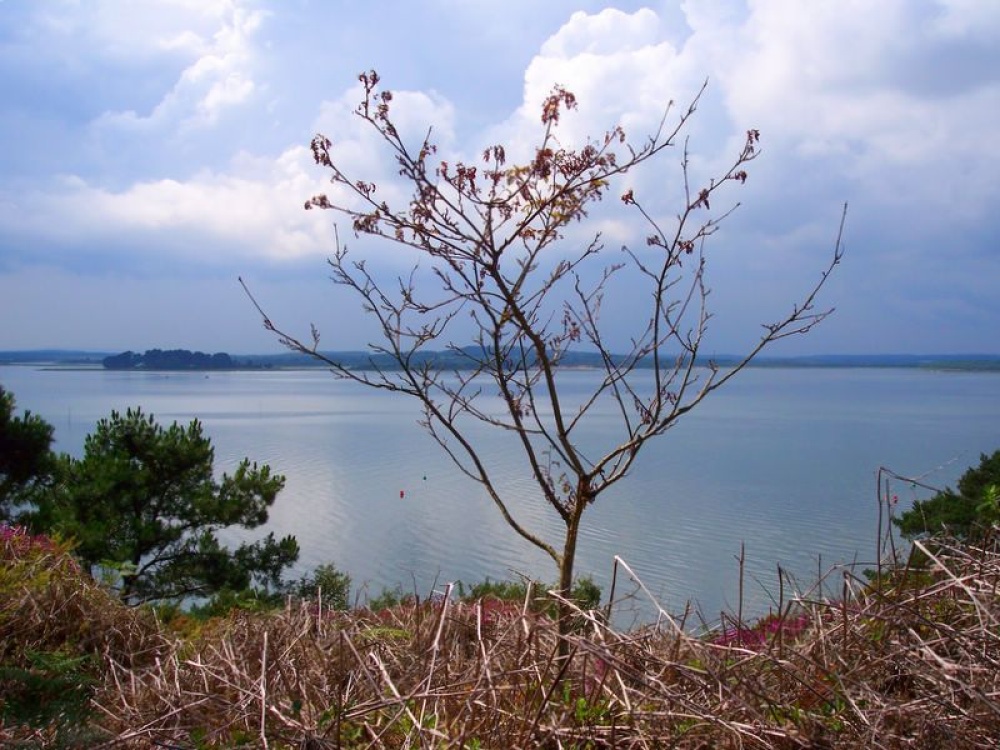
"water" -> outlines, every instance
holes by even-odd
[[[629,478],[605,493],[585,517],[578,553],[577,572],[592,575],[608,592],[615,554],[623,557],[664,607],[678,613],[690,599],[709,620],[739,607],[738,555],[746,547],[744,612],[765,612],[775,594],[778,565],[808,587],[822,570],[854,561],[870,564],[875,557],[878,515],[875,473],[880,465],[936,486],[952,485],[963,470],[1000,446],[1000,374],[887,369],[788,369],[748,369],[645,449]],[[448,581],[509,578],[518,573],[550,581],[556,579],[553,563],[510,530],[483,491],[451,464],[441,449],[417,426],[418,410],[406,397],[365,389],[320,371],[201,373],[133,373],[0,367],[0,382],[16,396],[19,409],[30,409],[55,425],[57,449],[80,455],[85,437],[110,410],[139,406],[165,424],[199,418],[216,449],[216,469],[232,470],[245,455],[287,476],[287,484],[273,508],[267,531],[296,535],[303,551],[296,574],[328,561],[353,575],[355,589],[375,594],[396,584],[424,595]],[[514,443],[477,430],[511,506],[524,525],[557,543],[562,524],[537,499]],[[596,448],[616,434],[614,413],[605,409],[580,438]],[[584,371],[564,374],[567,393],[583,393],[596,376]],[[903,505],[928,493],[899,482],[893,487]],[[648,618],[653,608],[640,600],[634,616]]]

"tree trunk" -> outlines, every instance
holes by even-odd
[[[573,579],[577,542],[583,510],[587,503],[580,500],[578,495],[577,504],[567,522],[566,531],[561,559],[559,567],[559,593],[562,598],[557,606],[558,618],[558,630],[560,638],[558,650],[560,658],[566,658],[569,653],[569,642],[566,637],[570,634],[574,611],[573,607],[569,603],[573,586]]]

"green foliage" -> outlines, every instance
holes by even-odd
[[[583,696],[576,695],[571,685],[565,682],[562,691],[563,704],[572,709],[573,719],[577,725],[582,727],[607,725],[612,717],[612,713],[607,701]]]
[[[57,485],[39,499],[38,509],[31,519],[36,529],[53,530],[76,540],[76,553],[90,568],[110,577],[127,603],[210,595],[223,590],[242,591],[256,585],[265,588],[280,586],[281,573],[297,559],[299,550],[294,536],[276,540],[273,533],[254,543],[245,543],[232,550],[220,543],[216,532],[227,527],[258,528],[268,520],[268,511],[285,482],[283,477],[245,459],[232,475],[224,474],[218,482],[213,477],[214,450],[197,419],[185,427],[176,423],[165,429],[137,408],[122,415],[114,411],[109,419],[101,420],[86,440],[83,459],[62,456],[57,467]]]
[[[61,650],[57,651],[28,651],[23,656],[24,665],[8,661],[0,662],[0,716],[4,723],[44,727],[56,722],[64,730],[86,718],[89,713],[88,703],[92,686],[95,682],[93,658],[88,655],[78,655]]]
[[[523,581],[495,581],[488,577],[484,581],[473,584],[466,593],[465,583],[459,581],[456,585],[460,599],[468,601],[490,598],[512,602],[520,602],[524,600],[527,594],[527,583]],[[541,585],[537,583],[536,588]]]
[[[266,612],[278,609],[284,604],[280,595],[258,589],[250,588],[237,591],[227,588],[215,593],[203,603],[193,604],[187,608],[187,612],[194,620],[206,620],[218,617],[226,617],[235,610],[250,612]]]
[[[575,602],[581,609],[588,610],[597,609],[600,605],[602,591],[599,585],[594,582],[588,575],[575,581],[570,593],[571,600]]]
[[[22,417],[14,417],[16,403],[13,395],[0,386],[0,521],[10,520],[16,507],[30,503],[34,494],[50,475],[53,468],[54,460],[50,448],[53,437],[53,427],[42,419],[26,411]]]
[[[318,600],[321,596],[324,607],[328,609],[347,610],[350,605],[351,578],[349,574],[339,571],[332,563],[318,565],[311,574],[302,576],[299,580],[286,584],[283,588],[284,593],[289,594],[300,599],[311,600]]]
[[[370,611],[375,612],[403,605],[408,605],[416,603],[416,597],[412,594],[404,592],[401,586],[398,585],[392,589],[384,588],[380,594],[370,599],[367,603],[367,607]]]
[[[528,582],[524,580],[516,581],[494,581],[488,577],[483,581],[475,584],[467,589],[461,581],[457,582],[458,597],[464,601],[472,601],[490,599],[506,602],[523,603],[528,593]],[[583,577],[575,580],[570,591],[569,599],[578,607],[584,611],[597,609],[600,605],[602,590],[590,577]],[[557,585],[547,585],[537,581],[532,584],[534,595],[528,606],[533,610],[543,612],[553,617],[558,617],[556,604],[544,593],[550,590],[557,589]]]
[[[985,488],[983,495],[983,500],[977,508],[977,510],[983,520],[990,525],[995,525],[1000,522],[1000,485],[992,484]]]
[[[914,502],[913,508],[901,514],[894,522],[904,537],[911,539],[945,533],[967,541],[976,541],[993,525],[1000,521],[1000,450],[991,455],[981,454],[979,466],[969,468],[958,481],[958,493],[949,488],[926,500]]]
[[[350,575],[340,571],[332,564],[321,564],[310,574],[301,576],[298,580],[283,582],[276,586],[266,587],[252,587],[237,591],[226,589],[217,592],[206,602],[189,607],[190,614],[196,619],[208,619],[214,617],[224,617],[234,610],[264,612],[282,608],[287,598],[318,602],[321,596],[324,610],[347,610],[349,606],[351,581]]]

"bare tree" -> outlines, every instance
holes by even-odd
[[[709,211],[724,186],[746,182],[746,166],[758,156],[759,131],[751,129],[729,167],[703,185],[691,186],[686,141],[681,162],[685,200],[675,218],[660,219],[631,188],[620,195],[624,210],[633,211],[648,233],[641,248],[622,247],[612,261],[599,232],[580,243],[577,225],[612,188],[612,182],[676,148],[705,88],[671,125],[669,107],[657,131],[640,143],[630,142],[620,126],[574,150],[563,146],[557,136],[561,115],[577,106],[573,93],[556,86],[541,107],[541,139],[528,162],[508,165],[502,144],[484,149],[481,164],[449,163],[438,158],[430,130],[414,150],[392,123],[392,93],[380,87],[375,71],[360,75],[365,95],[355,113],[380,136],[413,191],[408,203],[396,206],[380,200],[376,185],[347,174],[333,157],[331,139],[318,134],[311,143],[315,163],[329,171],[336,195],[312,196],[304,208],[332,210],[350,219],[355,234],[381,237],[415,249],[433,274],[433,283],[419,280],[416,266],[406,278],[381,279],[361,260],[353,260],[339,240],[330,264],[333,282],[354,292],[381,329],[381,342],[371,344],[367,368],[352,369],[332,354],[321,352],[315,326],[309,344],[275,326],[251,294],[265,324],[288,348],[321,359],[337,375],[365,385],[412,396],[423,406],[423,425],[464,473],[482,486],[513,530],[554,560],[563,598],[571,590],[578,537],[584,512],[603,492],[626,476],[642,448],[744,368],[769,345],[782,338],[805,334],[832,311],[814,309],[814,299],[843,253],[838,232],[831,259],[815,284],[781,321],[765,324],[760,338],[741,359],[723,368],[701,357],[709,318],[704,244],[736,206],[714,216]],[[541,497],[565,524],[562,539],[554,542],[524,525],[500,490],[490,458],[474,441],[470,426],[478,422],[516,437]],[[602,300],[613,279],[626,269],[642,280],[641,288],[632,287],[648,305],[626,345],[610,339],[601,318]],[[560,389],[560,368],[572,348],[591,352],[601,374],[592,392],[570,404]],[[577,436],[596,405],[612,403],[620,430],[598,454],[585,450]],[[584,273],[597,263],[598,273]]]

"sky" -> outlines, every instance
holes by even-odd
[[[829,263],[843,205],[849,204],[842,261],[821,293],[817,306],[836,311],[807,337],[784,340],[772,353],[1000,353],[1000,3],[975,0],[709,0],[638,3],[579,0],[425,0],[414,2],[335,0],[0,0],[0,350],[58,348],[112,351],[181,348],[246,354],[281,351],[236,281],[242,275],[275,322],[305,336],[314,322],[327,349],[359,349],[375,336],[356,298],[331,283],[326,259],[334,252],[334,215],[302,209],[305,199],[328,188],[327,175],[312,162],[308,144],[317,131],[330,136],[352,175],[398,192],[392,167],[351,112],[359,99],[358,73],[375,68],[392,91],[407,134],[432,128],[443,155],[470,160],[496,142],[523,149],[538,141],[540,101],[555,83],[576,93],[580,109],[564,121],[567,139],[620,125],[640,144],[674,100],[676,113],[707,79],[708,87],[685,132],[694,175],[708,174],[736,153],[748,128],[760,129],[762,150],[744,186],[725,193],[718,212],[741,203],[705,248],[713,317],[705,345],[711,353],[739,353],[760,336],[760,325],[783,316]],[[680,210],[680,146],[635,180],[664,222]],[[643,245],[647,227],[615,199],[593,216],[615,262],[619,246]],[[413,256],[341,228],[353,255],[388,280],[405,272]],[[606,306],[609,341],[625,344],[634,333],[643,289],[619,289]]]

